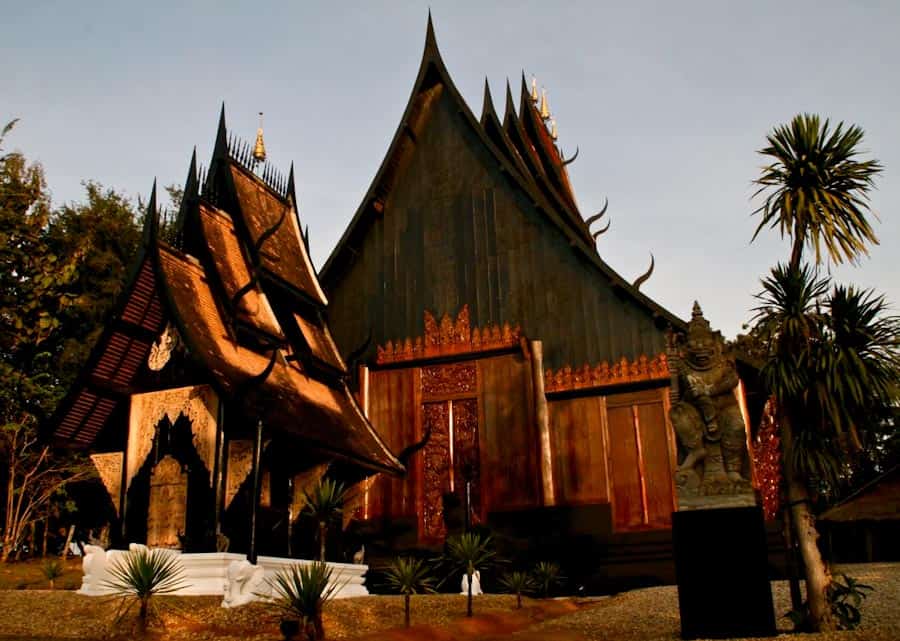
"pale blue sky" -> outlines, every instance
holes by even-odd
[[[499,103],[507,76],[517,89],[522,68],[547,88],[565,152],[582,151],[569,170],[583,215],[590,215],[609,197],[612,227],[598,245],[605,260],[630,280],[645,270],[652,250],[658,269],[642,289],[679,316],[689,317],[692,301],[698,297],[712,324],[731,337],[748,318],[760,276],[789,250],[773,231],[752,244],[751,183],[762,161],[756,154],[771,127],[804,110],[858,123],[866,130],[866,147],[887,167],[874,195],[881,245],[858,267],[835,270],[840,279],[879,289],[900,304],[900,180],[900,3],[892,2],[571,2],[436,2],[431,3],[439,46],[452,77],[474,111],[479,115],[485,75]],[[295,162],[302,222],[309,225],[314,262],[321,266],[356,209],[380,163],[406,104],[420,59],[428,7],[424,2],[332,3],[124,2],[34,2],[3,2],[0,26],[0,121],[22,118],[7,144],[44,163],[55,203],[83,198],[80,181],[91,178],[135,196],[146,196],[154,176],[163,184],[183,181],[194,144],[204,164],[210,156],[220,102],[225,101],[229,128],[252,140],[259,111],[264,111],[269,157],[285,170]]]

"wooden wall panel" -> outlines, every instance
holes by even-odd
[[[610,475],[613,491],[612,504],[614,528],[618,530],[640,528],[643,524],[643,503],[638,454],[632,408],[630,404],[615,406],[608,406],[607,414],[608,418]]]
[[[478,361],[481,385],[481,409],[483,417],[480,437],[482,498],[484,512],[537,507],[542,504],[540,462],[540,441],[534,415],[531,375],[529,363],[519,353],[482,359]]]
[[[673,495],[673,473],[670,462],[666,419],[662,399],[658,398],[656,402],[645,403],[637,406],[640,433],[644,463],[644,472],[647,489],[647,513],[649,525],[653,527],[671,527],[671,514],[674,508]]]
[[[393,452],[399,452],[419,439],[417,423],[419,413],[418,394],[419,375],[417,367],[404,369],[373,371],[369,373],[369,416],[373,425]],[[381,473],[369,489],[368,510],[369,519],[384,515],[397,516],[412,516],[416,514],[415,469],[408,471],[406,478],[395,478]],[[414,458],[414,466],[419,464],[418,458]]]
[[[553,463],[553,478],[557,505],[569,505],[589,503],[609,502],[609,494],[606,480],[608,462],[604,445],[603,424],[603,398],[596,396],[553,400],[548,405]]]

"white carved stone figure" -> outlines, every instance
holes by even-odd
[[[480,584],[480,571],[476,570],[475,571],[472,576],[472,596],[483,594]],[[461,582],[461,594],[468,595],[468,575],[464,573]]]
[[[353,556],[353,563],[358,565],[364,563],[365,557],[365,545],[363,544],[360,549],[355,552]]]
[[[107,580],[107,575],[108,561],[106,552],[102,547],[94,545],[85,545],[85,553],[82,561],[83,577],[82,585],[79,592],[86,594],[96,594],[104,590],[103,581]]]
[[[226,574],[226,581],[224,587],[224,598],[221,607],[236,607],[263,598],[271,597],[271,587],[265,579],[264,570],[261,566],[253,565],[247,560],[230,562]]]

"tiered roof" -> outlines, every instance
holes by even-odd
[[[399,472],[403,469],[367,420],[346,384],[347,369],[324,320],[327,300],[315,274],[299,224],[292,168],[286,183],[269,167],[255,161],[241,142],[228,135],[222,110],[215,150],[203,188],[193,159],[181,207],[170,244],[160,239],[154,189],[139,264],[119,311],[94,349],[88,365],[56,415],[55,438],[74,445],[90,446],[118,404],[133,393],[147,391],[147,359],[154,341],[167,323],[174,325],[196,370],[249,419],[261,418],[268,429],[294,436],[309,446],[372,469]]]

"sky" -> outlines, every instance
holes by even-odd
[[[454,81],[476,115],[480,113],[485,77],[499,103],[508,77],[517,93],[522,70],[546,89],[564,153],[581,152],[569,171],[582,214],[589,217],[609,198],[610,231],[597,242],[600,255],[629,281],[645,271],[653,253],[657,268],[642,290],[681,318],[689,318],[693,300],[698,299],[712,325],[731,338],[750,320],[762,275],[790,253],[788,240],[765,230],[754,243],[753,182],[765,160],[757,153],[771,129],[803,111],[860,125],[866,132],[863,149],[886,166],[872,198],[880,244],[856,266],[823,267],[841,281],[879,290],[896,306],[900,300],[900,111],[900,2],[477,2],[430,2],[440,51]],[[321,268],[361,201],[384,156],[409,97],[421,57],[429,4],[421,2],[122,2],[32,0],[4,6],[0,26],[0,123],[21,119],[4,144],[43,164],[55,205],[82,199],[87,178],[145,200],[155,177],[163,185],[184,182],[193,147],[204,165],[211,155],[220,105],[225,101],[228,129],[251,141],[263,110],[268,158],[285,172],[294,162],[302,223],[309,226],[313,261]]]

